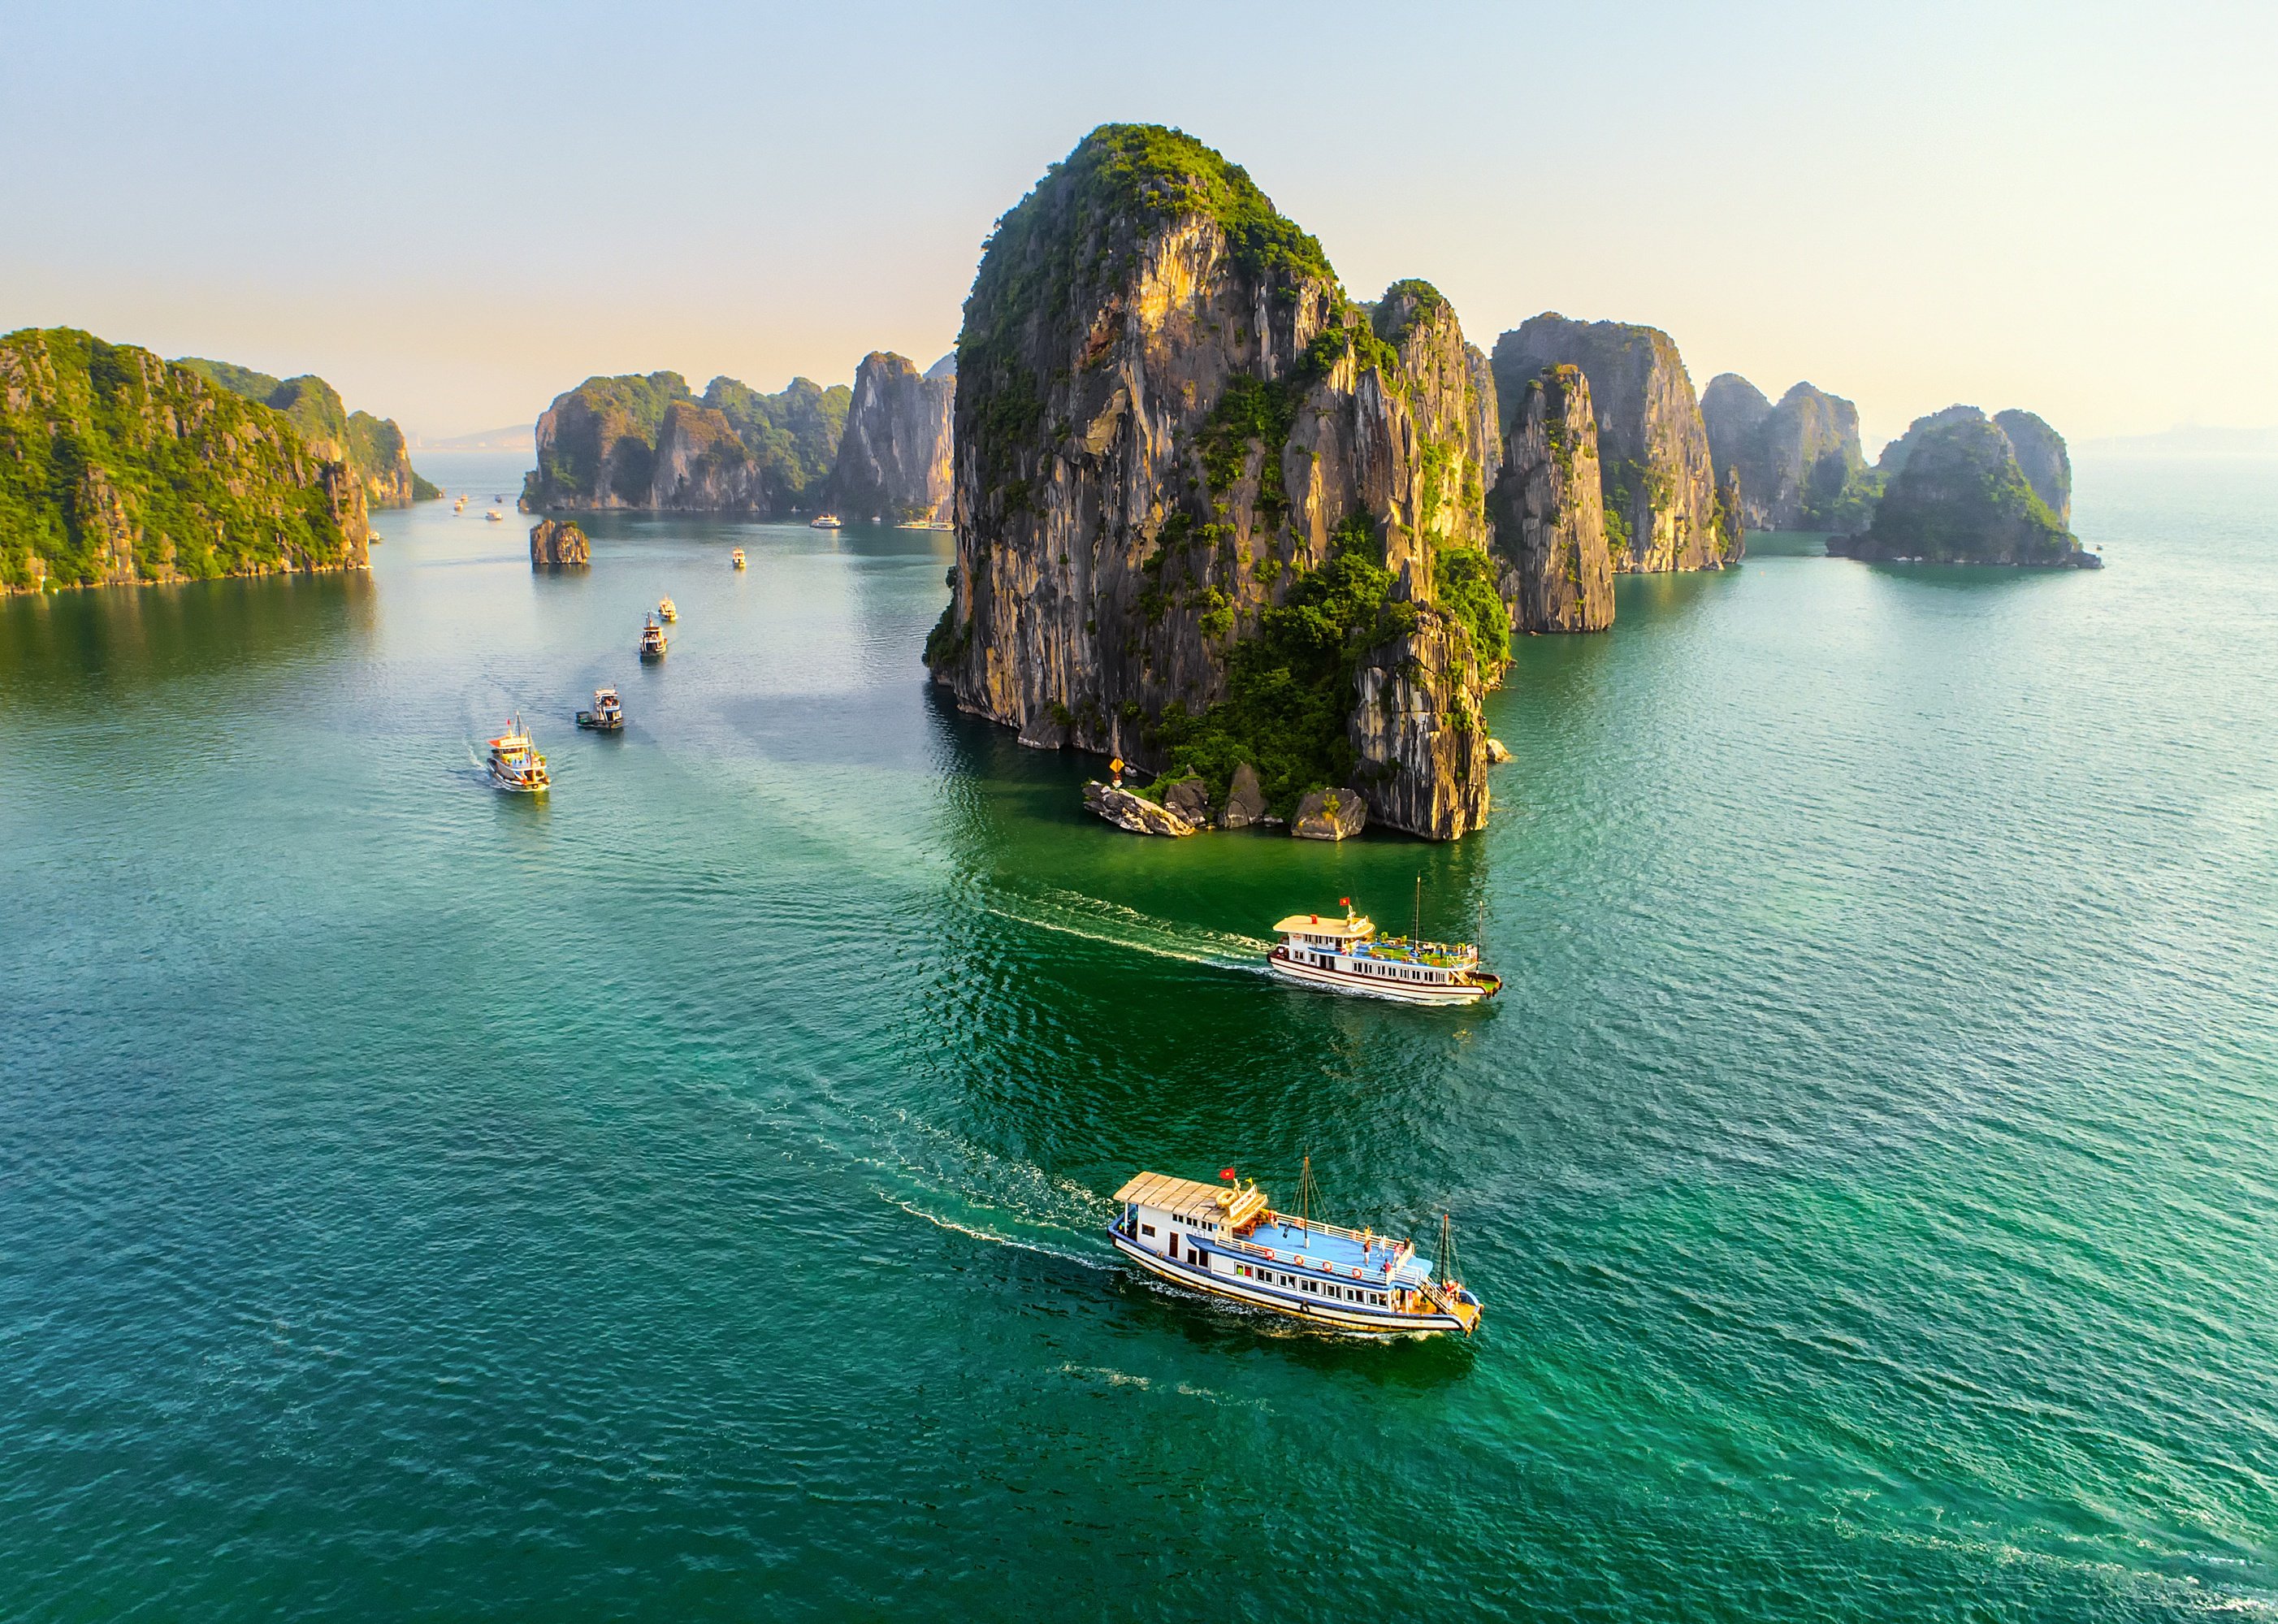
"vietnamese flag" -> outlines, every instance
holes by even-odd
[[[1236,1180],[1236,1170],[1232,1168],[1222,1168],[1219,1176],[1221,1180],[1231,1182]]]

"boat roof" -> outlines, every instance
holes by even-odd
[[[1302,933],[1342,938],[1357,938],[1373,934],[1373,923],[1365,917],[1355,915],[1341,918],[1319,915],[1294,915],[1278,923],[1273,928],[1277,934]]]
[[[1117,1192],[1116,1200],[1143,1205],[1181,1217],[1204,1217],[1233,1224],[1240,1224],[1265,1208],[1265,1196],[1252,1185],[1243,1189],[1230,1184],[1216,1184],[1143,1171],[1135,1176]]]

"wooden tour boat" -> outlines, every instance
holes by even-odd
[[[1232,1168],[1221,1170],[1219,1185],[1143,1171],[1116,1193],[1124,1208],[1109,1229],[1115,1249],[1158,1277],[1224,1298],[1292,1315],[1340,1331],[1378,1336],[1474,1332],[1483,1306],[1456,1275],[1451,1221],[1443,1216],[1438,1263],[1418,1255],[1413,1242],[1311,1220],[1312,1184],[1308,1157],[1300,1179],[1300,1212],[1295,1215],[1273,1211],[1254,1180],[1243,1185]]]

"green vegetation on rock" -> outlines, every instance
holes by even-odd
[[[1356,763],[1344,724],[1355,701],[1355,672],[1365,651],[1415,628],[1415,607],[1391,596],[1395,578],[1381,561],[1381,548],[1366,520],[1355,517],[1338,528],[1326,562],[1294,580],[1280,604],[1261,611],[1256,633],[1235,646],[1227,660],[1227,696],[1194,716],[1178,701],[1165,709],[1155,740],[1167,752],[1166,778],[1199,775],[1221,804],[1235,769],[1245,761],[1254,765],[1270,809],[1286,819],[1307,791],[1347,781]]]
[[[1854,556],[2016,565],[2055,565],[2082,562],[2082,548],[2025,477],[2010,440],[2001,429],[1973,408],[1953,408],[1918,422],[1907,432],[1906,448],[1865,532],[1852,539],[1847,549]]]
[[[233,363],[185,356],[175,363],[236,394],[264,404],[282,413],[315,450],[334,446],[363,486],[369,506],[394,507],[438,497],[441,492],[410,467],[405,437],[395,422],[361,410],[349,414],[339,393],[322,378],[307,374],[285,380]]]
[[[292,569],[336,568],[362,561],[366,538],[363,500],[343,463],[319,456],[285,414],[134,346],[113,345],[74,329],[23,330],[0,339],[0,583],[8,588],[205,578]]]
[[[821,386],[799,377],[777,395],[761,395],[733,378],[715,377],[700,402],[678,372],[662,371],[646,375],[596,376],[556,398],[538,427],[538,466],[525,478],[524,505],[534,509],[653,506],[750,511],[778,516],[806,510],[820,498],[833,466],[852,397],[850,386]],[[660,456],[669,451],[676,430],[683,436],[687,467],[673,466],[660,486]]]

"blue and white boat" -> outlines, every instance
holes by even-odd
[[[1475,1331],[1483,1312],[1479,1299],[1452,1275],[1452,1229],[1443,1219],[1441,1261],[1449,1270],[1435,1279],[1433,1260],[1419,1255],[1412,1241],[1326,1223],[1310,1218],[1310,1164],[1308,1161],[1300,1215],[1274,1212],[1253,1180],[1245,1186],[1227,1168],[1217,1185],[1156,1173],[1140,1172],[1117,1192],[1124,1209],[1109,1230],[1116,1249],[1158,1278],[1232,1300],[1286,1314],[1337,1330],[1370,1335],[1426,1335]]]
[[[1316,914],[1291,915],[1273,926],[1281,941],[1267,955],[1268,969],[1283,978],[1326,990],[1417,1004],[1467,1005],[1495,995],[1502,988],[1501,978],[1482,969],[1475,944],[1426,941],[1419,937],[1377,938],[1373,922],[1353,912],[1349,902],[1343,918]]]

